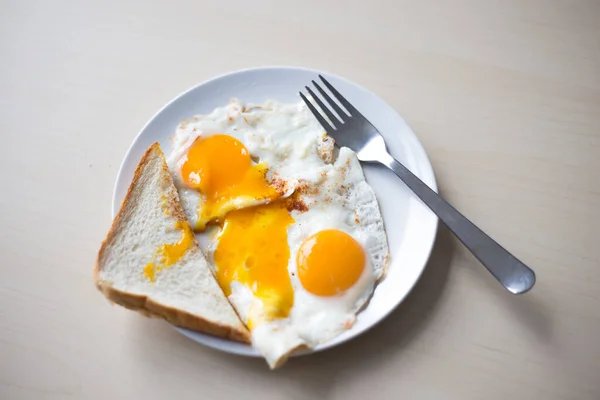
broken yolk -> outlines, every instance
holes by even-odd
[[[297,256],[298,277],[304,288],[309,292],[318,296],[332,296],[347,290],[355,284],[363,273],[365,262],[365,254],[361,245],[351,236],[339,230],[331,229],[318,232],[305,240],[300,247]]]
[[[158,248],[153,257],[153,260],[145,266],[143,272],[146,278],[151,282],[155,282],[157,273],[162,270],[171,266],[181,259],[192,245],[194,235],[191,228],[187,222],[177,222],[175,225],[175,229],[181,230],[182,235],[179,241],[173,244],[164,244]]]
[[[196,138],[189,149],[186,157],[180,165],[181,174],[186,185],[199,191],[204,196],[199,208],[197,230],[203,231],[207,223],[217,220],[222,219],[227,212],[240,208],[268,202],[281,196],[274,187],[268,185],[266,178],[267,168],[265,164],[253,165],[250,154],[244,145],[238,140],[228,135],[218,134],[213,136]]]
[[[218,281],[227,296],[231,293],[230,283],[235,280],[247,287],[263,303],[250,307],[248,326],[251,330],[262,322],[287,317],[293,305],[294,294],[287,268],[290,254],[287,238],[287,229],[294,221],[284,205],[278,202],[229,212],[225,218],[222,231],[217,238],[218,244],[214,254]]]

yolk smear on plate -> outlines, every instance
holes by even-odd
[[[347,290],[355,284],[362,274],[365,266],[365,253],[361,245],[350,235],[339,230],[331,229],[318,232],[305,240],[300,247],[296,257],[298,272],[298,277],[304,288],[309,292],[318,296],[332,296]]]
[[[169,267],[181,259],[192,245],[194,235],[191,228],[187,222],[177,222],[175,225],[175,229],[181,230],[182,236],[178,242],[171,244],[164,244],[158,248],[153,257],[153,261],[147,264],[144,269],[143,272],[146,278],[151,282],[155,282],[157,273],[162,270]]]
[[[218,134],[212,136],[196,138],[180,165],[180,171],[183,179],[187,186],[197,190],[203,195],[203,200],[199,206],[199,214],[196,229],[203,231],[208,223],[222,219],[227,212],[240,208],[268,202],[281,196],[280,192],[274,187],[270,186],[266,180],[267,166],[263,164],[254,165],[250,154],[242,142],[226,134]]]
[[[252,329],[263,322],[288,316],[294,301],[294,294],[287,268],[290,254],[287,238],[287,227],[294,222],[284,203],[278,202],[234,211],[226,215],[221,233],[216,239],[218,241],[214,256],[218,281],[227,296],[231,293],[230,283],[235,280],[247,287],[262,303],[261,307],[252,307],[249,314],[248,327]]]

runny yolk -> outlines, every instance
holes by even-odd
[[[300,247],[297,256],[298,277],[304,288],[309,292],[318,296],[332,296],[347,290],[355,284],[363,272],[365,264],[365,253],[360,244],[349,235],[339,230],[330,229],[318,232],[305,240]]]
[[[238,208],[242,205],[254,205],[274,199],[280,196],[275,188],[268,185],[265,177],[267,169],[265,164],[253,165],[250,154],[242,142],[228,135],[218,134],[207,137],[197,137],[189,149],[187,155],[180,167],[183,180],[190,187],[199,191],[203,196],[205,201],[201,202],[196,230],[204,230],[207,223],[220,219],[228,212]]]
[[[255,207],[238,210],[228,213],[225,218],[223,228],[218,238],[218,244],[214,254],[218,282],[228,296],[231,292],[231,281],[237,281],[247,287],[262,303],[262,307],[250,307],[248,326],[251,330],[262,322],[287,317],[293,305],[294,295],[287,267],[290,255],[287,239],[287,227],[294,222],[284,204],[272,203]]]
[[[177,222],[175,225],[175,229],[181,230],[182,235],[179,241],[173,244],[164,244],[157,249],[153,257],[153,260],[145,266],[143,272],[146,278],[151,282],[155,282],[157,273],[162,270],[172,265],[184,256],[187,251],[191,246],[193,242],[193,233],[190,226],[187,222]]]

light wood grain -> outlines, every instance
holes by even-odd
[[[0,217],[0,399],[160,399],[164,398],[245,399],[599,399],[600,387],[600,3],[596,1],[523,0],[489,1],[270,1],[126,1],[114,2],[1,0],[0,5],[0,126],[2,134]],[[509,296],[444,229],[440,231],[432,259],[421,281],[405,303],[384,322],[360,338],[330,351],[293,360],[283,369],[270,373],[262,361],[217,353],[187,340],[161,321],[149,320],[109,304],[92,286],[91,271],[99,244],[110,224],[110,200],[118,166],[133,137],[156,110],[181,91],[218,73],[257,65],[300,65],[335,72],[370,88],[397,109],[415,130],[432,160],[443,196],[538,272],[535,290],[521,297]]]

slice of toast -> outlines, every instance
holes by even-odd
[[[114,220],[111,228],[100,249],[93,276],[97,287],[110,301],[148,316],[160,317],[178,326],[246,343],[250,343],[250,335],[217,283],[203,255],[184,215],[176,189],[160,146],[156,143],[149,147],[140,162],[121,208]]]

